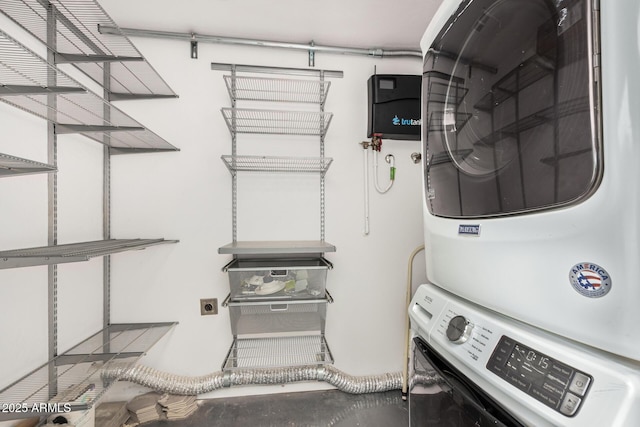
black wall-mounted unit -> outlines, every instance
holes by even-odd
[[[375,134],[379,134],[383,139],[420,140],[421,134],[421,75],[387,75],[377,74],[370,77],[368,81],[368,120],[367,137],[371,138]]]

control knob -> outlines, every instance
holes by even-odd
[[[447,329],[446,334],[448,339],[452,342],[456,344],[461,344],[467,341],[471,334],[474,325],[470,322],[463,316],[458,315],[452,318],[449,323]]]

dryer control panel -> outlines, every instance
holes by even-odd
[[[515,340],[503,335],[487,363],[486,368],[510,384],[525,392],[525,393],[564,415],[569,416],[575,415],[587,393],[593,378],[589,375],[520,343]]]
[[[640,401],[640,363],[612,356],[549,333],[462,299],[432,284],[424,284],[416,290],[409,311],[412,332],[423,339],[436,352],[470,381],[482,389],[523,424],[548,427],[562,425],[568,427],[599,427],[605,425],[614,427],[640,426],[640,406],[628,403]]]

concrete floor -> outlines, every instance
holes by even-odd
[[[250,427],[351,427],[355,426],[372,427],[396,427],[409,425],[408,404],[402,400],[400,391],[358,395],[354,395],[335,390],[327,391],[303,392],[204,400],[200,402],[200,407],[191,417],[180,421],[159,421],[142,424],[143,427],[201,427],[205,426]]]

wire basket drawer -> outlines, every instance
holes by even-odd
[[[231,329],[234,336],[274,333],[309,332],[324,332],[326,320],[327,304],[329,300],[328,296],[323,299],[304,300],[268,301],[246,302],[234,302],[230,301],[226,303],[230,311]]]
[[[321,256],[311,258],[273,259],[235,259],[222,269],[229,274],[230,294],[230,301],[236,301],[299,299],[323,299],[326,294],[326,282],[328,270],[332,268],[332,264]]]

